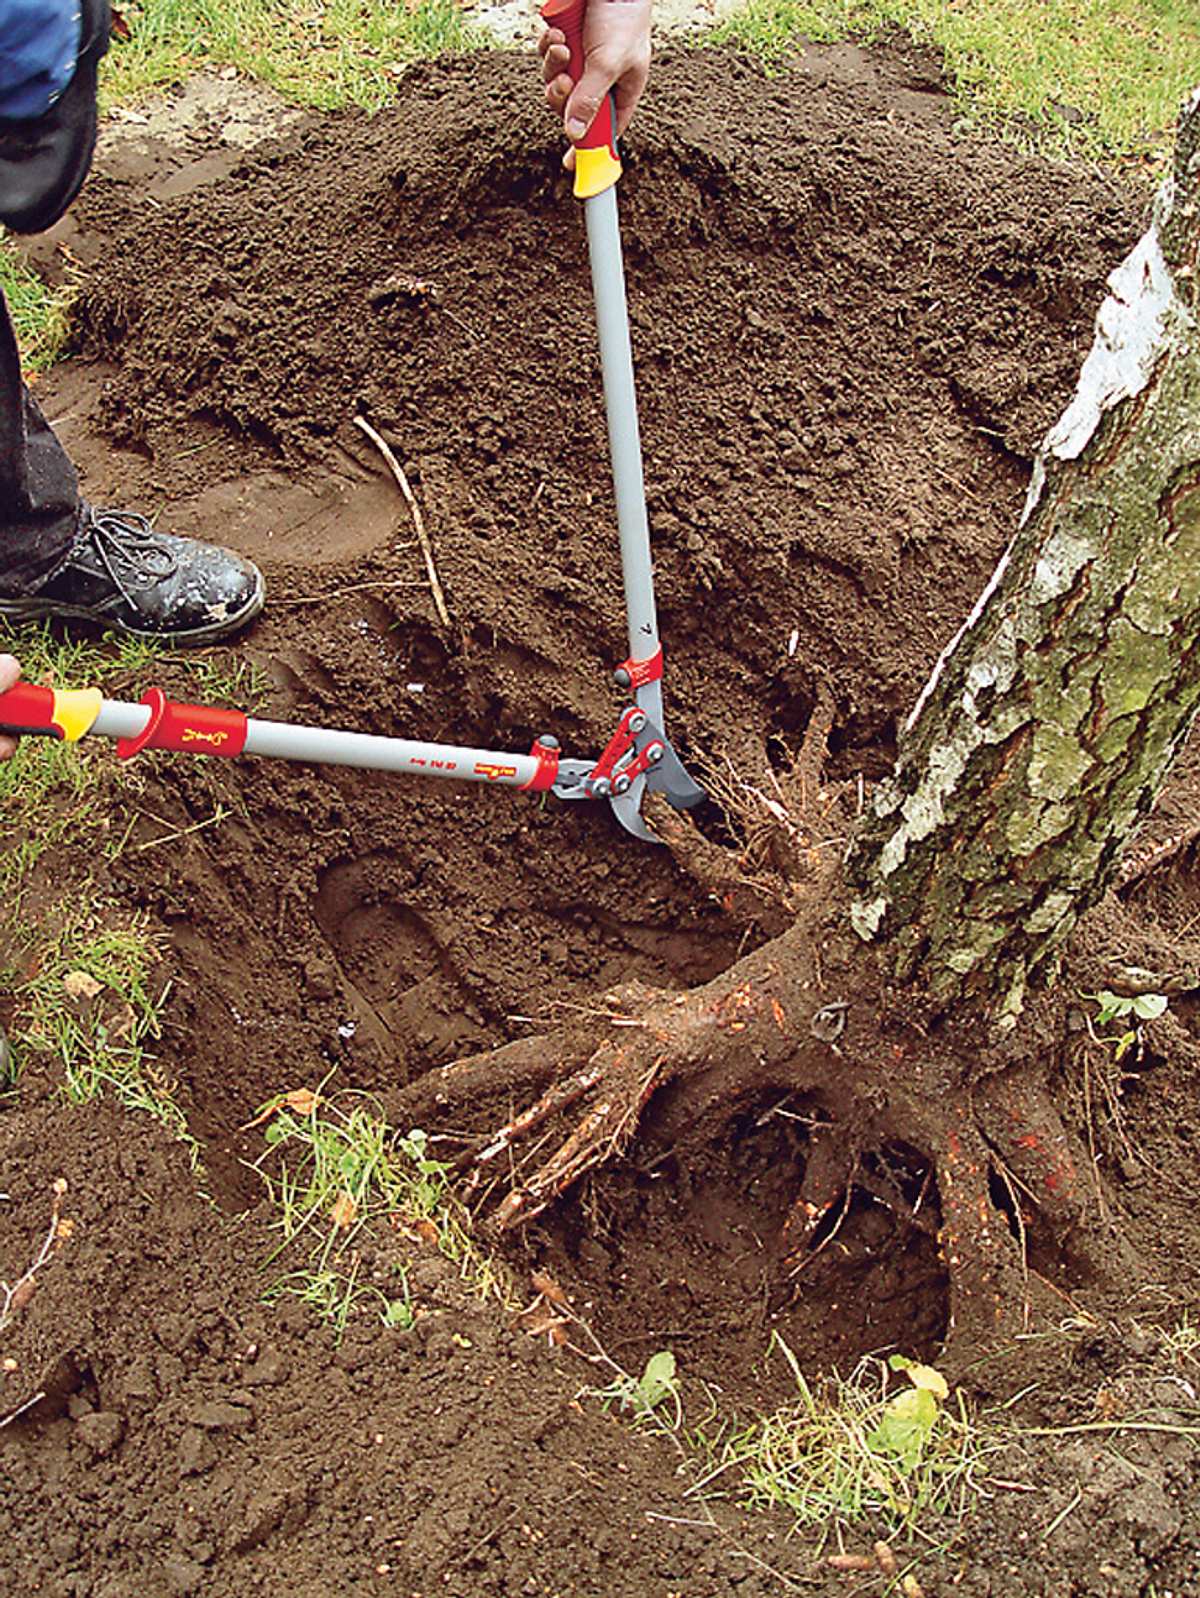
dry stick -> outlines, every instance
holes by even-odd
[[[403,469],[390,447],[377,431],[361,416],[354,416],[354,422],[374,444],[388,464],[409,508],[423,555],[436,610],[443,626],[450,628],[450,617],[434,561],[432,547],[419,506]]]
[[[370,581],[354,584],[323,594],[282,599],[275,602],[279,605],[292,608],[316,604],[325,604],[351,593],[370,590],[391,590],[422,586],[419,580],[402,579],[393,581]]]

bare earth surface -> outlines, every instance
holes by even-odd
[[[835,1574],[786,1517],[743,1512],[734,1487],[702,1513],[672,1442],[632,1431],[579,1392],[605,1375],[470,1295],[451,1263],[394,1229],[371,1239],[363,1272],[405,1264],[419,1315],[408,1333],[356,1316],[341,1343],[300,1304],[263,1305],[271,1216],[248,1162],[263,1152],[254,1109],[273,1094],[325,1080],[388,1100],[428,1068],[545,1027],[631,980],[686,988],[732,963],[740,932],[658,853],[625,837],[605,810],[364,774],[154,757],[129,805],[133,846],[230,810],[225,822],[120,858],[105,887],[159,930],[172,990],[158,1062],[203,1146],[204,1178],[146,1117],[63,1106],[52,1064],[33,1061],[0,1118],[0,1274],[17,1275],[45,1230],[52,1181],[65,1177],[72,1235],[1,1338],[0,1415],[46,1395],[0,1432],[0,1557],[4,1590],[89,1598],[275,1593],[653,1598],[892,1591],[882,1574]],[[413,71],[390,112],[303,118],[203,83],[154,123],[124,123],[75,213],[32,252],[52,274],[70,253],[86,264],[75,355],[41,389],[94,499],[161,513],[162,525],[244,549],[268,569],[269,609],[238,651],[266,674],[258,715],[517,749],[552,730],[572,755],[600,750],[619,712],[608,671],[626,652],[586,252],[529,59],[499,56]],[[621,199],[672,729],[687,759],[718,767],[764,737],[795,743],[824,684],[836,701],[833,778],[869,782],[889,768],[897,721],[986,579],[1020,508],[1032,449],[1073,388],[1105,277],[1141,230],[1143,201],[1108,180],[958,138],[935,61],[907,49],[815,48],[781,78],[719,52],[664,55],[629,149]],[[1123,1185],[1095,1224],[1113,1269],[1035,1258],[1029,1339],[962,1377],[983,1404],[1023,1394],[1008,1419],[1079,1430],[1014,1446],[971,1517],[903,1550],[928,1595],[1175,1596],[1198,1589],[1194,1389],[1161,1337],[1196,1300],[1197,999],[1184,996],[1158,1024],[1089,1130]],[[777,1330],[812,1374],[883,1348],[934,1359],[946,1332],[945,1277],[933,1240],[864,1203],[797,1294],[778,1281],[777,1232],[799,1181],[787,1120],[741,1105],[705,1168],[678,1169],[653,1137],[508,1251],[516,1297],[550,1269],[607,1349],[632,1370],[663,1346],[677,1353],[690,1415],[703,1412],[702,1381],[743,1417],[788,1395],[787,1369],[764,1352]],[[1187,851],[1102,905],[1078,936],[1059,1014],[1064,1103],[1084,1102],[1063,1013],[1107,957],[1175,972],[1200,964],[1200,892]],[[438,626],[405,510],[356,413],[392,441],[424,506],[453,623]],[[1184,757],[1149,837],[1167,839],[1195,812],[1195,760]],[[1114,1434],[1087,1429],[1123,1415],[1159,1428]],[[499,1092],[473,1125],[509,1111]]]

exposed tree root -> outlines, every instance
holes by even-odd
[[[838,1270],[837,1243],[848,1216],[866,1200],[889,1211],[899,1240],[914,1230],[935,1237],[948,1275],[952,1330],[969,1329],[971,1342],[1002,1337],[1026,1324],[1029,1311],[1029,1235],[1064,1237],[1082,1215],[1079,1193],[1080,1144],[1067,1131],[1041,1087],[1016,1070],[971,1087],[965,1063],[913,1035],[906,1044],[889,1044],[878,1031],[882,1000],[869,958],[851,945],[834,945],[816,908],[778,938],[749,954],[718,979],[689,993],[659,995],[628,1026],[607,1030],[583,1057],[576,1032],[508,1046],[490,1058],[504,1066],[506,1092],[532,1085],[525,1103],[472,1141],[461,1157],[468,1188],[497,1231],[521,1228],[579,1182],[629,1151],[651,1098],[654,1102],[654,1133],[682,1165],[723,1139],[737,1117],[766,1104],[764,1115],[793,1115],[802,1125],[793,1201],[778,1217],[776,1303],[806,1290],[815,1263]],[[834,977],[850,992],[844,1031],[830,1041],[814,1023],[829,1011]],[[437,1074],[461,1107],[489,1056]],[[825,946],[826,987],[817,985],[815,951]]]
[[[810,896],[815,881],[826,877],[845,843],[842,792],[824,787],[823,774],[834,717],[833,696],[822,685],[799,750],[777,772],[761,743],[749,743],[718,766],[705,768],[704,779],[713,797],[718,801],[738,841],[734,848],[722,848],[703,835],[687,814],[675,811],[660,797],[651,794],[643,806],[644,814],[683,870],[737,922],[772,936],[781,933]]]
[[[911,996],[889,990],[875,956],[842,929],[837,854],[820,846],[838,805],[819,776],[832,712],[822,699],[800,753],[784,775],[771,773],[772,794],[747,784],[738,818],[745,845],[739,853],[719,849],[675,813],[654,817],[675,856],[708,893],[743,895],[743,905],[787,902],[786,929],[702,987],[683,993],[620,989],[558,1031],[447,1066],[398,1098],[412,1118],[465,1116],[471,1128],[458,1162],[475,1203],[499,1232],[524,1226],[591,1173],[628,1152],[652,1098],[655,1135],[683,1166],[723,1139],[746,1112],[789,1116],[799,1122],[794,1197],[778,1218],[776,1301],[808,1291],[814,1264],[837,1271],[839,1237],[857,1205],[888,1210],[899,1243],[915,1231],[936,1238],[949,1282],[951,1327],[978,1340],[1006,1336],[1029,1319],[1030,1237],[1064,1240],[1083,1218],[1085,1145],[1067,1131],[1039,1072],[980,1057],[978,1038],[961,1054],[929,1037],[912,1014]],[[509,1106],[480,1133],[480,1106]]]

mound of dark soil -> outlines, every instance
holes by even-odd
[[[767,1520],[698,1514],[670,1443],[636,1436],[573,1395],[597,1374],[474,1305],[440,1258],[409,1261],[420,1318],[410,1334],[356,1318],[341,1346],[305,1312],[258,1305],[269,1235],[246,1122],[271,1093],[324,1080],[388,1100],[423,1071],[586,1009],[622,983],[692,986],[733,962],[741,933],[658,853],[633,844],[600,806],[539,806],[516,794],[250,762],[227,766],[151,761],[131,843],[231,810],[226,821],[116,862],[111,890],[162,929],[174,982],[160,1062],[204,1147],[209,1209],[179,1149],[112,1109],[65,1110],[33,1067],[18,1105],[3,1111],[5,1272],[36,1250],[54,1177],[66,1176],[74,1233],[4,1337],[6,1409],[44,1393],[3,1435],[7,1564],[23,1590],[117,1598],[129,1593],[462,1594],[751,1594],[824,1579],[813,1551]],[[211,138],[186,151],[126,143],[94,181],[68,231],[91,268],[77,312],[78,359],[46,385],[92,496],[159,508],[177,529],[238,545],[267,565],[272,602],[242,650],[267,676],[258,714],[519,750],[548,729],[575,755],[599,751],[619,711],[608,670],[627,652],[583,230],[525,59],[477,58],[412,73],[393,111],[305,120],[248,155]],[[835,776],[878,775],[890,763],[895,723],[984,582],[1020,507],[1031,448],[1070,393],[1106,275],[1138,232],[1140,204],[1109,181],[957,138],[935,68],[912,51],[815,50],[779,79],[716,52],[664,59],[631,143],[621,199],[672,729],[687,759],[718,770],[767,738],[795,743],[823,685],[836,699]],[[782,1309],[761,1289],[770,1236],[789,1200],[788,1125],[748,1105],[702,1170],[676,1171],[653,1150],[562,1209],[514,1262],[549,1264],[626,1364],[671,1345],[685,1370],[746,1404],[780,1395],[782,1371],[762,1369],[772,1329],[815,1371],[887,1345],[934,1357],[945,1329],[944,1274],[929,1238],[899,1244],[882,1208],[857,1209],[806,1294]],[[973,1556],[959,1542],[940,1577],[964,1594],[1142,1593],[1149,1578],[1184,1591],[1197,1545],[1181,1496],[1194,1470],[1186,1442],[1123,1458],[1029,1448],[1037,1534],[1020,1488],[993,1498]],[[1181,1399],[1151,1388],[1157,1341],[1098,1332],[1113,1289],[1047,1259],[1055,1317],[1076,1325],[979,1385],[1009,1392],[1037,1371],[1042,1419],[1086,1420],[1101,1381],[1169,1417]],[[1128,1095],[1129,1229],[1157,1262],[1171,1255],[1159,1193],[1139,1184],[1139,1152],[1171,1103],[1170,1181],[1194,1198],[1187,1018],[1176,1022],[1177,1073],[1145,1071]],[[1080,948],[1189,959],[1195,891],[1181,875],[1106,907]],[[352,419],[359,414],[390,438],[420,495],[453,619],[439,628],[402,501]],[[476,1109],[480,1125],[508,1109],[502,1080]],[[1193,791],[1186,772],[1163,814],[1168,831]],[[1181,1246],[1177,1287],[1195,1281]]]

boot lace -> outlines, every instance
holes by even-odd
[[[88,541],[111,580],[128,602],[135,603],[131,589],[152,586],[174,575],[178,569],[178,562],[145,517],[135,512],[106,510],[88,507]]]

